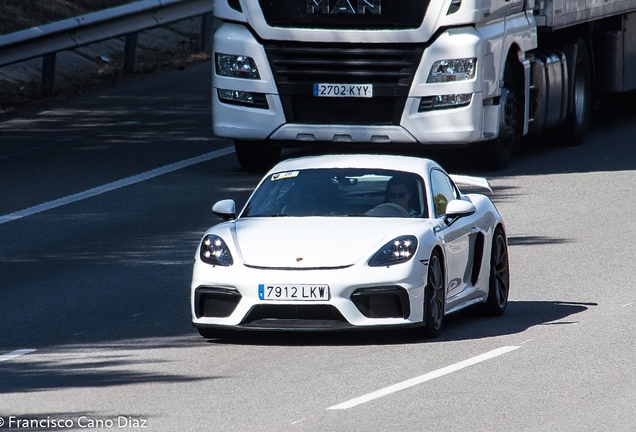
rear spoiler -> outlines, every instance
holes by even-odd
[[[493,191],[489,183],[485,178],[479,177],[467,176],[463,175],[449,174],[449,176],[456,184],[461,185],[466,185],[484,188],[493,193]]]

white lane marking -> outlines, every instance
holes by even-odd
[[[342,410],[351,408],[388,395],[426,382],[490,359],[497,357],[515,350],[521,348],[521,346],[505,346],[477,356],[423,375],[393,385],[385,388],[331,407],[326,410]]]
[[[0,362],[7,361],[8,361],[26,354],[28,354],[36,351],[36,349],[19,349],[21,350],[16,350],[6,354],[2,355],[0,355]]]
[[[622,305],[623,308],[630,306],[634,303],[632,302]]]
[[[45,203],[3,216],[0,216],[0,225],[15,220],[62,206],[134,184],[148,180],[161,175],[169,173],[200,163],[212,160],[229,154],[234,152],[234,147],[227,147],[222,149],[195,157],[171,164],[120,180],[52,201]]]

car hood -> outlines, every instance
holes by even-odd
[[[233,228],[234,241],[246,265],[274,268],[331,268],[351,265],[368,255],[375,253],[386,242],[399,235],[412,234],[411,226],[422,223],[423,219],[374,218],[311,217],[287,218],[247,218],[237,220]]]

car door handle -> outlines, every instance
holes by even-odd
[[[471,229],[471,233],[474,234],[475,234],[481,231],[481,229],[479,227],[475,226],[474,225]]]

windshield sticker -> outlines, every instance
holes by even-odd
[[[273,174],[271,180],[272,181],[274,181],[284,179],[297,177],[299,173],[299,171],[293,171],[289,172]]]

